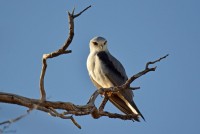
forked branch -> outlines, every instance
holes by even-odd
[[[14,104],[20,105],[26,107],[30,109],[36,109],[47,113],[52,116],[57,117],[64,119],[71,119],[71,120],[78,128],[82,128],[81,127],[75,120],[72,115],[77,116],[90,115],[90,114],[95,118],[99,118],[103,116],[105,116],[111,118],[118,118],[124,120],[131,120],[133,119],[133,115],[125,115],[114,113],[112,113],[104,111],[104,108],[107,102],[107,97],[104,98],[104,99],[98,109],[95,105],[96,98],[101,94],[103,94],[106,92],[111,92],[115,93],[121,90],[125,90],[133,81],[151,71],[155,71],[155,67],[151,68],[146,68],[142,71],[134,75],[129,79],[128,79],[124,85],[116,87],[108,88],[102,88],[95,91],[91,96],[87,104],[85,105],[76,105],[70,102],[63,102],[59,101],[55,102],[51,101],[42,101],[38,99],[34,99],[25,97],[19,95],[1,92],[0,93],[0,102]],[[61,109],[66,111],[62,113],[59,113],[55,110],[59,110],[57,109]],[[157,62],[151,62],[151,64],[155,64]],[[147,64],[150,63],[149,61]]]
[[[75,9],[73,9],[72,14],[68,12],[69,26],[69,32],[68,37],[64,44],[63,43],[62,47],[57,50],[53,52],[48,54],[44,54],[42,58],[42,68],[40,78],[40,99],[35,99],[29,98],[14,94],[8,93],[0,92],[0,102],[14,104],[26,107],[30,110],[34,109],[42,111],[54,117],[58,117],[64,119],[70,119],[78,128],[82,128],[81,127],[75,120],[73,116],[93,115],[91,116],[94,118],[99,118],[103,116],[105,116],[111,118],[118,118],[124,120],[131,120],[133,119],[133,115],[126,115],[114,113],[111,113],[103,110],[108,100],[108,96],[105,96],[100,106],[98,107],[95,106],[95,102],[97,97],[101,94],[105,94],[105,92],[110,92],[115,93],[120,91],[121,90],[126,90],[130,85],[133,81],[151,71],[155,71],[156,67],[149,68],[149,65],[160,61],[168,56],[169,55],[167,55],[156,60],[152,62],[148,62],[144,70],[134,75],[129,79],[126,82],[126,83],[120,86],[116,87],[106,88],[102,88],[95,91],[91,96],[87,104],[83,105],[76,105],[70,102],[52,101],[47,101],[46,98],[46,94],[44,84],[44,79],[46,71],[47,65],[47,59],[56,57],[60,55],[65,54],[71,53],[71,50],[67,50],[73,39],[74,33],[74,19],[79,16],[84,12],[92,6],[88,6],[88,7],[84,9],[84,10],[77,14],[74,14]],[[26,115],[23,115],[18,118],[14,119],[16,121],[24,117]],[[0,124],[1,125],[11,122],[6,121],[1,123]],[[130,89],[132,89],[133,90],[141,88],[139,87],[135,87]],[[60,113],[57,111],[60,110],[60,109],[65,111]]]
[[[46,99],[46,94],[44,84],[44,79],[46,71],[47,65],[47,59],[49,58],[53,58],[63,54],[66,54],[71,53],[71,50],[65,50],[68,48],[72,41],[74,36],[74,19],[79,16],[85,11],[91,7],[91,5],[89,6],[79,13],[78,14],[74,14],[75,9],[73,9],[72,13],[68,12],[69,28],[69,32],[67,40],[65,42],[62,47],[55,51],[51,53],[47,54],[43,54],[42,61],[42,68],[40,78],[40,97],[41,101],[45,101]]]

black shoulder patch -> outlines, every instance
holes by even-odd
[[[116,68],[112,62],[112,60],[111,62],[106,52],[102,51],[100,52],[98,52],[97,55],[102,62],[104,64],[106,64],[104,65],[108,67],[108,69],[109,69],[114,72],[114,73],[120,77],[122,77],[124,80],[124,76],[121,75],[121,74]]]

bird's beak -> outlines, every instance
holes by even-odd
[[[103,49],[103,45],[100,45],[100,48]]]

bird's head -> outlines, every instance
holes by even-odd
[[[104,51],[108,51],[107,48],[107,40],[105,38],[101,37],[94,37],[94,38],[90,40],[90,45],[89,43],[90,48],[90,52],[97,52]]]

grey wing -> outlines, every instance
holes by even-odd
[[[106,72],[109,78],[118,86],[119,86],[125,83],[128,78],[126,74],[125,70],[122,64],[114,57],[109,53],[106,55],[108,55],[108,59],[112,62],[113,66],[113,68],[109,68],[113,70],[112,71]]]
[[[105,68],[103,69],[104,73],[108,79],[112,82],[114,86],[119,86],[125,83],[127,79],[128,79],[124,68],[120,62],[108,52],[99,52],[97,55],[104,65]],[[127,114],[131,114],[135,115],[135,120],[139,121],[138,119],[138,115],[141,115],[143,119],[143,117],[139,110],[135,104],[133,100],[133,92],[130,90],[121,90],[120,92],[116,94],[112,94],[109,98],[110,101],[123,112]]]
[[[106,53],[107,52],[102,52],[98,54],[99,58],[102,60],[104,65],[105,65],[106,69],[104,69],[104,73],[108,78],[114,85],[115,86],[119,86],[125,83],[128,78],[126,74],[125,70],[122,64],[114,57],[108,52]],[[121,94],[126,97],[126,98],[128,101],[132,101],[133,94],[131,90],[125,90],[127,91],[122,91]]]
[[[104,74],[106,74],[115,85],[115,86],[119,86],[123,84],[124,84],[124,83],[127,79],[127,74],[126,76],[125,70],[121,63],[108,52],[102,51],[103,52],[99,52],[97,55],[101,61],[104,65],[104,70],[103,68]]]

